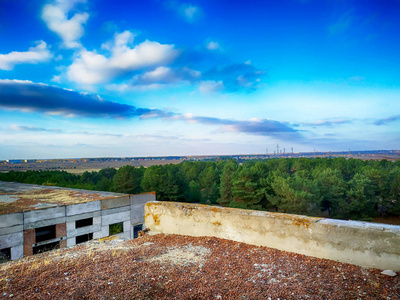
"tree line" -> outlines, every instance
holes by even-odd
[[[33,171],[0,173],[0,180],[36,184],[125,193],[156,192],[157,200],[212,204],[240,208],[299,214],[314,216],[322,216],[341,219],[370,220],[378,216],[400,216],[400,161],[395,162],[338,158],[280,158],[239,163],[233,159],[203,162],[186,161],[179,164],[155,165],[147,168],[141,167],[125,166],[118,169],[106,168],[96,172],[85,172],[80,176],[61,171]]]

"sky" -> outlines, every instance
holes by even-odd
[[[255,154],[272,153],[278,148],[290,152],[365,150],[400,150],[400,0],[341,1],[283,0],[277,1],[195,0],[191,1],[161,0],[106,1],[100,0],[0,0],[0,160],[18,159],[100,157]]]

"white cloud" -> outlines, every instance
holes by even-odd
[[[191,22],[192,21],[198,16],[200,9],[199,11],[199,7],[192,5],[188,4],[190,5],[184,5],[182,8],[183,13],[187,21]]]
[[[217,50],[221,49],[221,48],[218,42],[211,41],[207,44],[206,48],[209,50]]]
[[[169,1],[167,2],[166,3],[166,7],[173,10],[179,15],[184,18],[187,22],[193,22],[197,20],[201,17],[202,13],[202,9],[198,6],[192,4],[186,3],[180,3],[177,1]]]
[[[215,81],[211,80],[209,81],[203,81],[200,83],[199,90],[201,93],[205,93],[205,94],[209,93],[213,93],[218,91],[222,89],[223,87],[223,82],[221,81]]]
[[[89,14],[85,12],[81,13],[76,13],[70,18],[68,18],[68,13],[73,7],[75,3],[80,2],[85,2],[85,0],[55,0],[53,4],[48,4],[43,7],[42,14],[42,18],[46,24],[48,28],[60,36],[64,43],[67,48],[76,48],[81,46],[79,39],[83,36],[84,32],[83,24],[85,24],[89,17]]]
[[[61,81],[61,76],[54,75],[51,80],[53,82],[60,83]]]
[[[14,51],[7,54],[0,54],[0,69],[5,70],[12,70],[16,64],[22,64],[26,63],[33,64],[50,60],[53,56],[47,47],[47,44],[43,41],[39,41],[37,47],[30,47],[27,52],[20,52]]]
[[[67,72],[68,79],[83,84],[93,84],[106,82],[116,76],[139,69],[152,66],[160,66],[168,63],[174,59],[178,55],[178,51],[174,49],[174,45],[163,44],[146,40],[140,44],[131,48],[127,45],[133,42],[133,34],[129,30],[115,36],[113,45],[107,44],[103,45],[103,49],[109,50],[111,54],[109,58],[94,51],[82,50],[69,68]]]
[[[139,75],[135,75],[132,79],[127,82],[119,84],[110,84],[105,87],[109,90],[113,90],[121,92],[134,91],[140,91],[155,90],[173,86],[181,84],[189,84],[199,80],[202,72],[185,67],[181,69],[173,69],[164,66],[160,66],[151,71],[149,71]]]
[[[147,72],[141,76],[142,80],[157,81],[168,81],[173,80],[174,76],[175,78],[174,74],[170,68],[162,66],[158,67],[155,70]]]

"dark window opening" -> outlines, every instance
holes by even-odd
[[[55,242],[51,243],[34,247],[33,248],[33,254],[36,254],[44,252],[49,251],[60,248],[60,242]]]
[[[93,218],[89,218],[85,219],[77,220],[75,224],[75,228],[79,228],[93,225]]]
[[[43,227],[37,228],[35,229],[36,243],[56,238],[56,225],[52,225],[50,226]]]
[[[123,222],[119,222],[121,223],[110,224],[109,227],[109,234],[110,236],[113,235],[123,232]]]
[[[79,235],[81,236],[76,236],[76,244],[78,244],[86,242],[93,239],[93,233],[87,233],[89,234]]]
[[[137,224],[139,225],[135,225],[133,228],[133,238],[137,238],[140,230],[141,232],[143,229],[143,224]]]
[[[11,248],[5,248],[0,250],[0,263],[3,263],[11,260]]]

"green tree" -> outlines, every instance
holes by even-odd
[[[113,179],[113,191],[123,193],[127,193],[136,194],[141,192],[141,182],[143,177],[144,171],[143,167],[136,168],[132,166],[127,165],[122,167],[117,170]]]
[[[236,171],[238,167],[238,162],[234,160],[230,160],[225,163],[225,164],[223,168],[222,173],[220,176],[220,198],[216,201],[223,206],[227,206],[233,199],[232,189],[233,187],[232,178],[233,180],[233,175]]]
[[[185,201],[184,195],[187,190],[187,186],[183,176],[180,170],[179,166],[171,164],[162,166],[158,165],[152,166],[146,169],[142,180],[141,185],[144,191],[147,192],[155,191],[156,193],[157,200],[170,201]]]
[[[209,204],[217,203],[217,199],[219,198],[219,188],[220,172],[217,168],[215,163],[209,162],[204,169],[199,175],[199,184],[201,188],[202,202]]]
[[[229,204],[230,207],[234,207],[250,209],[265,209],[268,204],[267,196],[269,187],[268,181],[266,179],[268,174],[266,168],[260,161],[255,164],[251,164],[241,165],[233,175],[232,178],[232,192],[233,200]]]
[[[275,196],[272,196],[270,201],[277,207],[279,211],[286,213],[290,213],[314,215],[319,214],[322,198],[317,184],[307,176],[307,172],[304,170],[295,173],[291,176],[284,177],[277,173],[273,175],[272,186]]]
[[[318,168],[313,171],[314,180],[319,190],[320,194],[322,198],[321,205],[321,211],[329,211],[329,216],[335,216],[336,212],[337,203],[343,203],[347,187],[347,185],[343,178],[342,173],[336,169],[326,168]]]
[[[342,218],[349,219],[370,220],[377,215],[377,206],[378,202],[375,193],[375,189],[370,179],[364,175],[360,173],[356,173],[352,179],[348,183],[349,187],[347,192],[346,199],[338,205],[337,210],[338,212],[337,217]]]

